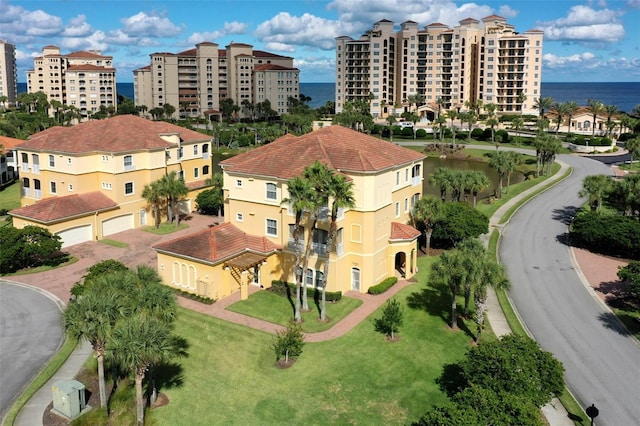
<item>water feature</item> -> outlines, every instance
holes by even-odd
[[[487,162],[468,160],[461,160],[457,159],[428,157],[424,160],[423,165],[424,169],[423,194],[428,195],[432,195],[439,198],[440,194],[439,188],[435,187],[429,183],[429,177],[437,168],[444,167],[455,170],[476,171],[481,171],[485,173],[491,182],[489,188],[478,194],[478,200],[483,199],[494,193],[498,185],[499,180],[497,171],[489,166]],[[525,176],[520,173],[512,173],[510,183],[513,184],[523,181]],[[507,181],[506,176],[503,181],[503,186],[506,187]]]

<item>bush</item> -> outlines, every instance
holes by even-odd
[[[640,302],[640,261],[631,261],[627,266],[619,268],[617,275],[618,275],[619,279],[629,284],[629,292],[634,299]]]
[[[275,340],[272,346],[276,356],[276,362],[284,357],[285,363],[289,363],[289,358],[295,358],[301,355],[304,344],[304,337],[299,325],[290,325],[285,330],[279,331],[276,334]]]
[[[382,311],[382,317],[375,320],[375,330],[386,335],[392,340],[394,339],[394,333],[398,332],[403,322],[403,311],[400,303],[393,299],[389,299],[386,303]]]
[[[414,134],[413,129],[412,127],[404,127],[403,129],[402,127],[401,135],[405,137],[413,137]]]
[[[296,291],[296,286],[295,284],[282,281],[278,280],[274,280],[270,289],[269,290],[281,296],[291,298],[295,297]],[[327,302],[339,302],[342,298],[342,291],[332,292],[325,292],[325,297]],[[307,290],[307,295],[313,299],[321,297],[321,291],[322,290],[308,287]]]
[[[177,289],[173,289],[175,293],[181,296],[201,303],[210,305],[214,303],[216,301],[215,300],[208,297],[188,292],[183,290]]]
[[[572,223],[570,233],[571,240],[575,245],[583,247],[595,252],[609,255],[625,257],[631,259],[640,260],[640,222],[636,219],[629,217],[616,215],[612,216],[599,214],[593,210],[589,212],[582,212],[576,216]]]
[[[435,224],[432,236],[432,240],[435,246],[446,247],[451,247],[455,245],[466,238],[475,238],[482,234],[488,232],[488,225],[489,221],[486,216],[465,202],[445,202],[441,207],[441,217]]]
[[[632,133],[622,133],[618,139],[618,141],[623,142],[627,141],[628,140],[636,138],[634,137],[636,136]]]
[[[500,129],[495,132],[495,138],[497,141],[501,141],[501,143],[509,143],[510,139],[509,133],[505,130]]]
[[[490,141],[492,137],[492,132],[490,128],[485,128],[482,132],[481,140],[486,141]],[[472,136],[473,138],[473,134],[472,132]]]
[[[30,268],[44,265],[51,266],[57,265],[67,260],[67,255],[60,252],[62,243],[60,237],[52,234],[45,228],[30,225],[20,229],[9,226],[0,227],[0,274],[12,273],[25,268]]]
[[[385,279],[380,283],[371,287],[368,289],[368,293],[374,295],[381,294],[385,292],[390,288],[397,283],[398,279],[395,277],[390,277]]]
[[[425,129],[420,128],[416,130],[416,137],[419,138],[425,138],[427,135],[427,133]]]
[[[199,212],[206,215],[217,215],[220,208],[222,208],[224,202],[222,190],[209,189],[199,193],[195,199]]]
[[[483,140],[484,130],[479,128],[474,128],[471,133],[471,138],[479,140]],[[490,129],[489,131],[489,138],[490,136]]]

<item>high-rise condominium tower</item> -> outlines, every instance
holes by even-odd
[[[540,95],[543,35],[542,31],[532,30],[520,33],[501,16],[491,15],[480,20],[468,18],[461,21],[453,29],[441,23],[433,23],[421,29],[415,21],[405,21],[396,29],[392,21],[381,20],[357,40],[347,36],[336,37],[336,111],[341,112],[347,101],[364,100],[370,103],[371,113],[376,117],[383,117],[394,111],[410,109],[419,104],[418,113],[431,118],[442,109],[467,109],[479,104],[495,103],[497,113],[535,113],[534,102]]]

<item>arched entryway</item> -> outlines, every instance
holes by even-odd
[[[406,254],[403,252],[398,252],[395,256],[395,269],[400,275],[403,279],[406,275]]]

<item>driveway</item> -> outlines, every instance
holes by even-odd
[[[564,242],[567,226],[576,209],[585,202],[577,196],[585,176],[593,174],[611,174],[611,168],[591,159],[561,154],[558,158],[573,167],[573,173],[569,178],[534,198],[514,215],[504,231],[499,250],[501,261],[505,266],[512,283],[510,294],[525,325],[544,349],[553,353],[566,367],[565,377],[569,387],[584,408],[593,404],[600,410],[597,425],[637,425],[640,418],[640,350],[635,339],[631,337],[593,292],[586,287],[574,269],[570,249]]]
[[[10,281],[0,280],[0,419],[3,418],[13,401],[34,378],[48,361],[59,349],[63,341],[64,334],[61,322],[62,303],[52,295],[39,289]]]

